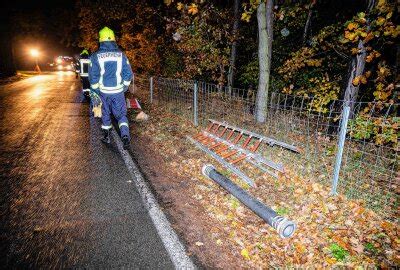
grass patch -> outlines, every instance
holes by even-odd
[[[366,251],[370,252],[370,253],[374,254],[378,251],[377,250],[373,244],[368,242],[367,242],[364,247]]]
[[[333,257],[338,261],[344,261],[349,254],[349,252],[339,245],[335,243],[334,243],[330,245],[329,249]]]
[[[287,215],[291,212],[290,211],[288,208],[284,207],[279,207],[276,209],[276,213],[281,216]]]

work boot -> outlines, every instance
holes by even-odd
[[[124,150],[128,150],[130,147],[130,141],[128,137],[129,136],[123,136],[122,139],[123,144],[123,148]]]
[[[111,143],[110,134],[110,129],[103,129],[103,138],[100,140],[104,143],[109,144]]]

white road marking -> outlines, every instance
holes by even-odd
[[[176,269],[196,269],[196,267],[192,261],[186,253],[184,245],[180,241],[177,235],[163,212],[160,208],[155,198],[135,163],[129,153],[123,149],[123,144],[114,128],[111,133],[114,140],[132,178],[147,210],[160,237]]]

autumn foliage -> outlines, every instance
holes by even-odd
[[[352,85],[359,88],[357,101],[366,102],[357,118],[351,123],[357,126],[363,121],[370,121],[370,117],[378,118],[380,112],[387,112],[388,106],[398,101],[396,86],[398,79],[399,38],[400,27],[397,23],[398,14],[395,1],[385,0],[372,1],[374,6],[368,7],[369,1],[337,1],[322,0],[318,1],[274,1],[274,16],[272,54],[272,91],[314,99],[309,109],[322,113],[330,111],[333,100],[343,99],[351,62],[354,57],[365,53],[365,67],[363,73],[352,80]],[[235,69],[235,87],[248,89],[256,86],[258,81],[257,32],[257,23],[254,13],[261,0],[241,0],[241,25],[237,33],[233,33],[233,1],[177,0],[166,0],[161,2],[143,1],[127,2],[122,0],[98,1],[78,1],[80,24],[80,46],[94,50],[97,46],[97,31],[104,25],[108,25],[117,31],[119,45],[124,49],[132,64],[135,72],[179,78],[202,80],[226,86],[230,65],[230,57],[233,41],[238,41],[237,59]],[[391,129],[390,134],[398,134],[398,121],[396,111],[392,110],[381,123],[392,123],[381,127],[375,120],[375,131],[366,136],[356,136],[364,139],[368,138],[379,144],[392,144],[398,139],[397,135],[383,136],[382,130]],[[373,106],[367,102],[380,102],[381,106]],[[364,47],[362,52],[359,47],[360,41]]]

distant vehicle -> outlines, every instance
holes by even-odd
[[[65,56],[59,56],[55,59],[54,63],[50,63],[49,65],[57,70],[62,71],[75,71],[75,62],[73,57]]]

